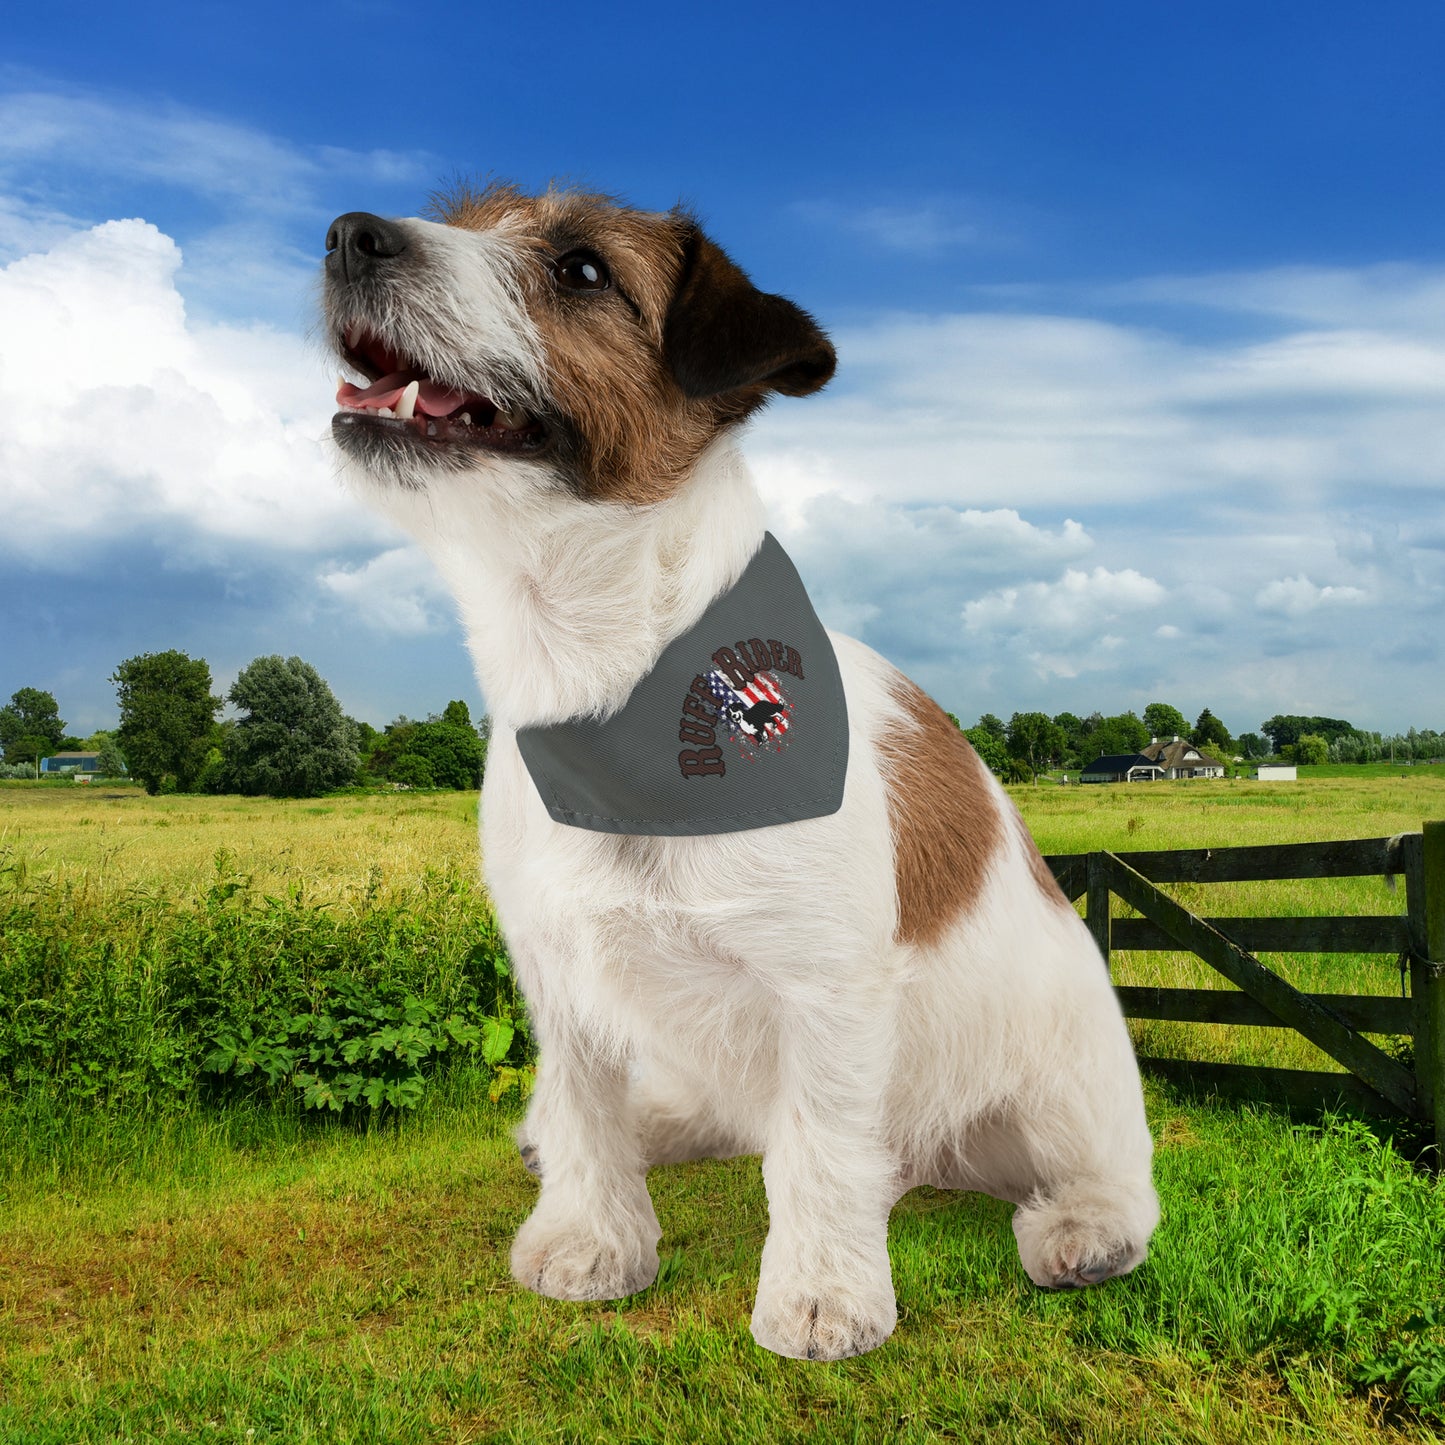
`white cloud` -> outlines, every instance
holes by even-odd
[[[1349,585],[1332,585],[1318,586],[1304,575],[1272,580],[1255,595],[1255,603],[1262,611],[1282,614],[1290,618],[1300,618],[1324,606],[1339,605],[1357,605],[1367,601],[1370,595],[1363,589]]]
[[[1067,508],[1076,516],[1102,504],[1174,506],[1242,494],[1292,505],[1348,499],[1384,477],[1396,487],[1433,490],[1445,486],[1445,332],[1392,332],[1386,323],[1329,331],[1301,330],[1266,339],[1196,341],[1155,329],[1063,316],[977,314],[945,316],[892,316],[836,335],[841,367],[833,389],[803,406],[776,409],[761,420],[758,434],[770,450],[832,455],[834,490],[856,499],[879,495],[984,507]]]
[[[1169,276],[1145,278],[1105,288],[1097,293],[1099,300],[1193,305],[1229,312],[1254,314],[1305,327],[1339,329],[1384,328],[1393,333],[1445,333],[1445,277],[1437,268],[1405,263],[1380,263],[1353,268],[1284,266],[1246,272],[1229,272],[1198,276]]]
[[[1161,608],[1167,599],[1166,589],[1156,581],[1130,568],[1116,572],[1099,565],[1089,572],[1068,568],[1056,582],[1036,582],[1001,588],[967,603],[963,609],[963,624],[973,632],[1045,634],[1056,638],[1098,643],[1103,625]]]
[[[346,604],[347,610],[376,632],[402,637],[410,637],[438,631],[442,625],[441,616],[446,610],[446,593],[427,557],[417,546],[406,546],[387,550],[356,567],[337,566],[319,574],[320,585]]]
[[[31,559],[65,560],[91,544],[117,542],[128,534],[241,539],[281,551],[358,543],[384,535],[356,504],[342,494],[323,444],[331,409],[331,382],[297,337],[262,326],[192,325],[175,283],[182,254],[172,240],[142,220],[120,220],[77,234],[0,269],[0,406],[8,422],[0,437],[0,478],[6,522],[0,550]]]
[[[935,254],[961,246],[977,244],[983,233],[980,224],[962,214],[962,208],[955,202],[933,201],[920,204],[849,207],[829,202],[803,202],[794,206],[794,211],[805,219],[823,226],[841,228],[861,236],[875,245],[888,250],[925,255]]]
[[[29,89],[0,96],[0,169],[13,171],[17,166],[60,163],[71,173],[103,169],[110,182],[126,178],[164,182],[195,194],[243,203],[248,214],[258,208],[292,210],[309,205],[323,175],[341,173],[388,181],[404,178],[424,182],[437,175],[436,161],[423,153],[385,150],[361,152],[331,145],[307,151],[257,129],[180,105]]]

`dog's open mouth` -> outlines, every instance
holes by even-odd
[[[439,444],[461,444],[508,452],[533,452],[542,448],[547,432],[539,420],[516,406],[510,408],[480,394],[451,389],[431,379],[419,365],[392,350],[386,343],[357,326],[347,328],[342,351],[347,363],[373,380],[363,388],[342,380],[335,398],[341,409],[334,422],[339,425],[361,425],[388,430],[408,439]]]

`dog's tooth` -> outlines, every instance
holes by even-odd
[[[346,344],[348,348],[353,350],[357,349],[361,335],[360,326],[353,324],[346,329],[345,336]]]
[[[412,380],[404,390],[395,410],[396,417],[400,419],[413,419],[415,406],[419,393],[419,380]]]
[[[378,416],[386,418],[394,418],[396,414],[390,407],[383,407],[378,410]]]
[[[472,423],[472,418],[470,412],[464,411],[460,415],[459,421],[460,420],[462,424],[470,426]]]
[[[494,424],[513,429],[525,426],[528,421],[527,413],[519,409],[511,410],[499,408],[495,417]]]

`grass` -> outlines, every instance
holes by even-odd
[[[0,1439],[26,1442],[166,1438],[213,1441],[539,1440],[1425,1440],[1431,1427],[1392,1390],[1355,1381],[1438,1287],[1424,1264],[1445,1252],[1445,1196],[1355,1125],[1290,1131],[1269,1115],[1180,1107],[1151,1094],[1165,1219],[1148,1264],[1126,1280],[1083,1295],[1044,1295],[1019,1270],[1005,1206],[979,1196],[914,1191],[895,1211],[891,1243],[901,1323],[885,1350],[825,1367],[780,1360],[755,1350],[746,1329],[767,1213],[756,1160],[674,1166],[652,1174],[666,1262],[658,1285],[618,1305],[562,1306],[513,1289],[504,1253],[535,1192],[508,1139],[508,1119],[457,1078],[416,1118],[368,1132],[317,1130],[235,1109],[220,1118],[173,1121],[163,1148],[48,1193],[7,1199],[0,1243]]]
[[[477,796],[457,792],[338,795],[323,802],[181,795],[150,797],[136,787],[0,784],[0,861],[22,862],[27,872],[101,906],[128,893],[182,900],[202,894],[215,879],[217,853],[223,854],[227,872],[247,878],[259,894],[299,895],[308,903],[355,908],[366,897],[415,889],[436,872],[477,877]]]
[[[1352,1121],[1308,1128],[1271,1113],[1183,1103],[1158,1086],[1147,1090],[1165,1217],[1148,1262],[1129,1278],[1080,1295],[1043,1295],[1021,1274],[1004,1206],[980,1196],[914,1191],[896,1207],[890,1237],[901,1320],[890,1344],[865,1358],[822,1367],[780,1360],[755,1349],[746,1330],[767,1214],[755,1159],[658,1169],[650,1182],[664,1232],[660,1282],[621,1305],[574,1306],[533,1298],[509,1283],[505,1249],[535,1192],[508,1138],[513,1114],[486,1101],[485,1076],[457,1068],[440,1075],[414,1114],[331,1124],[256,1098],[123,1109],[50,1095],[29,1119],[13,1099],[0,1115],[0,1441],[312,1441],[1419,1441],[1445,1434],[1437,1380],[1445,1377],[1445,1321],[1433,1314],[1445,1251],[1445,1190]],[[72,935],[124,924],[126,900],[155,915],[196,913],[218,876],[245,873],[289,917],[321,910],[344,920],[410,897],[425,902],[439,936],[463,936],[485,906],[470,886],[434,887],[436,875],[472,877],[475,801],[445,795],[339,798],[308,805],[0,787],[0,844],[27,887],[70,899]],[[1445,814],[1445,778],[1317,779],[1277,794],[1244,782],[1143,789],[1017,788],[1016,795],[1046,851],[1307,840],[1391,833]],[[1216,911],[1388,911],[1401,905],[1367,879],[1255,909],[1221,901]],[[1344,960],[1342,988],[1396,978],[1376,960]],[[1277,1047],[1279,1031],[1232,1030]],[[1171,967],[1168,955],[1138,955],[1139,967]]]
[[[1445,817],[1445,768],[1379,769],[1368,766],[1312,770],[1296,784],[1228,780],[1120,787],[1023,787],[1012,790],[1044,852],[1116,851],[1324,841],[1417,831],[1425,820]],[[1398,914],[1404,911],[1404,893],[1393,891],[1382,877],[1169,886],[1169,894],[1204,916],[1313,916]],[[1335,1072],[1340,1066],[1293,1031],[1134,1020],[1130,1027],[1140,1054]],[[1303,992],[1399,995],[1401,980],[1395,956],[1336,954],[1270,954],[1263,960]],[[1176,952],[1116,953],[1111,971],[1116,984],[1179,988],[1226,988],[1232,985],[1192,954]],[[1116,898],[1114,916],[1132,916]]]

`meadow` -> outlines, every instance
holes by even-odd
[[[773,1441],[1417,1441],[1445,1435],[1445,1187],[1355,1120],[1300,1120],[1147,1090],[1165,1216],[1149,1259],[1133,1276],[1076,1296],[1037,1292],[1019,1269],[1005,1206],[983,1197],[916,1190],[896,1207],[890,1237],[901,1319],[893,1340],[873,1355],[824,1367],[777,1359],[754,1348],[746,1329],[767,1213],[756,1159],[654,1170],[650,1182],[664,1234],[658,1283],[620,1304],[577,1306],[536,1299],[510,1284],[505,1249],[536,1191],[510,1144],[516,1093],[493,1103],[497,1061],[458,1046],[439,1054],[411,1108],[308,1110],[285,1081],[203,1074],[194,1048],[237,1010],[318,997],[355,975],[381,1000],[429,988],[458,1019],[505,1013],[505,964],[477,878],[475,799],[455,794],[344,795],[310,802],[147,796],[129,788],[2,785],[0,801],[0,1441]],[[1230,782],[1129,788],[1021,787],[1013,791],[1045,852],[1305,841],[1390,834],[1445,815],[1445,781],[1420,768],[1403,776],[1360,770],[1283,785]],[[1378,879],[1211,886],[1207,908],[1224,913],[1393,912],[1402,904]],[[1185,1041],[1193,1055],[1325,1067],[1313,1048],[1280,1031],[1198,1028]],[[1400,985],[1390,959],[1272,959],[1293,982],[1325,991],[1391,992]],[[1213,986],[1202,967],[1174,954],[1121,956],[1115,980]],[[1153,1030],[1186,1026],[1135,1024],[1142,1051],[1171,1052]]]

